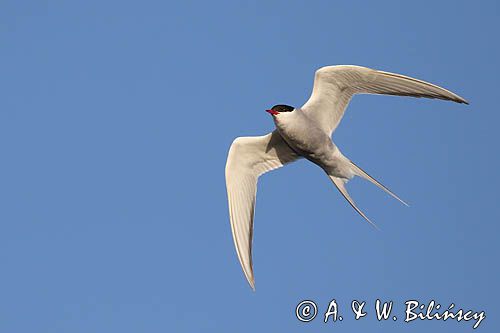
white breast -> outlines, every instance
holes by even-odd
[[[316,160],[324,158],[332,153],[334,149],[334,146],[329,136],[325,133],[299,109],[295,109],[294,111],[281,113],[275,116],[274,119],[277,129],[283,138],[293,149],[301,154],[306,158],[311,157],[311,159]]]

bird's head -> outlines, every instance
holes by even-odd
[[[294,110],[294,107],[287,105],[276,105],[269,109],[265,111],[267,112],[274,116],[278,115],[280,113],[286,112],[290,112]]]

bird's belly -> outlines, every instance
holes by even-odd
[[[305,158],[317,164],[322,165],[324,164],[333,157],[336,148],[329,137],[319,129],[312,126],[296,126],[290,125],[288,126],[277,126],[277,128],[282,137],[293,150]]]

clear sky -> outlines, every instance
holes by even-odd
[[[342,332],[472,332],[472,322],[403,321],[405,300],[415,299],[425,303],[434,299],[446,309],[451,302],[465,310],[486,311],[486,317],[477,332],[499,332],[499,253],[499,139],[500,9],[497,1],[226,1],[0,1],[0,332],[330,332],[341,328]],[[310,95],[314,71],[323,65],[356,64],[409,75],[444,86],[469,100],[470,106],[441,101],[366,95],[355,97],[334,137],[342,152],[412,205],[408,209],[369,183],[359,179],[348,184],[353,198],[382,231],[377,231],[353,211],[319,168],[303,160],[263,176],[259,183],[254,239],[256,293],[248,287],[235,254],[228,218],[224,173],[228,148],[234,137],[269,133],[274,126],[265,108],[282,103],[300,107]],[[303,299],[315,300],[321,313],[308,325],[295,319],[295,306]],[[393,300],[397,321],[378,322],[373,314],[375,299]],[[344,321],[324,324],[321,317],[331,299],[337,300]],[[349,307],[353,299],[367,301],[368,317],[355,321]]]

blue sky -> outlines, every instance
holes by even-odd
[[[423,332],[471,332],[472,323],[425,321],[403,323],[404,301],[414,299],[487,312],[479,331],[498,332],[499,231],[498,189],[500,181],[498,88],[500,84],[499,6],[495,1],[383,2],[339,1],[183,2],[163,1],[1,1],[0,6],[0,266],[0,332],[326,332],[341,328],[343,332]],[[234,137],[265,134],[274,128],[266,109],[280,102],[300,107],[310,95],[314,71],[323,65],[356,64],[409,75],[444,86],[470,100],[470,107],[441,101],[379,96],[356,96],[333,138],[345,154],[411,204],[407,209],[369,183],[357,179],[348,185],[353,198],[382,231],[377,231],[361,219],[341,197],[320,169],[304,160],[263,176],[259,183],[254,240],[254,258],[257,292],[252,292],[244,279],[233,246],[228,218],[224,174],[227,151]],[[295,307],[302,299],[316,300],[321,314],[310,324],[299,323],[294,314]],[[393,300],[398,321],[377,322],[372,311],[375,299]],[[330,299],[337,299],[345,321],[323,324],[320,317]],[[352,299],[366,300],[369,315],[356,322],[348,308]]]

